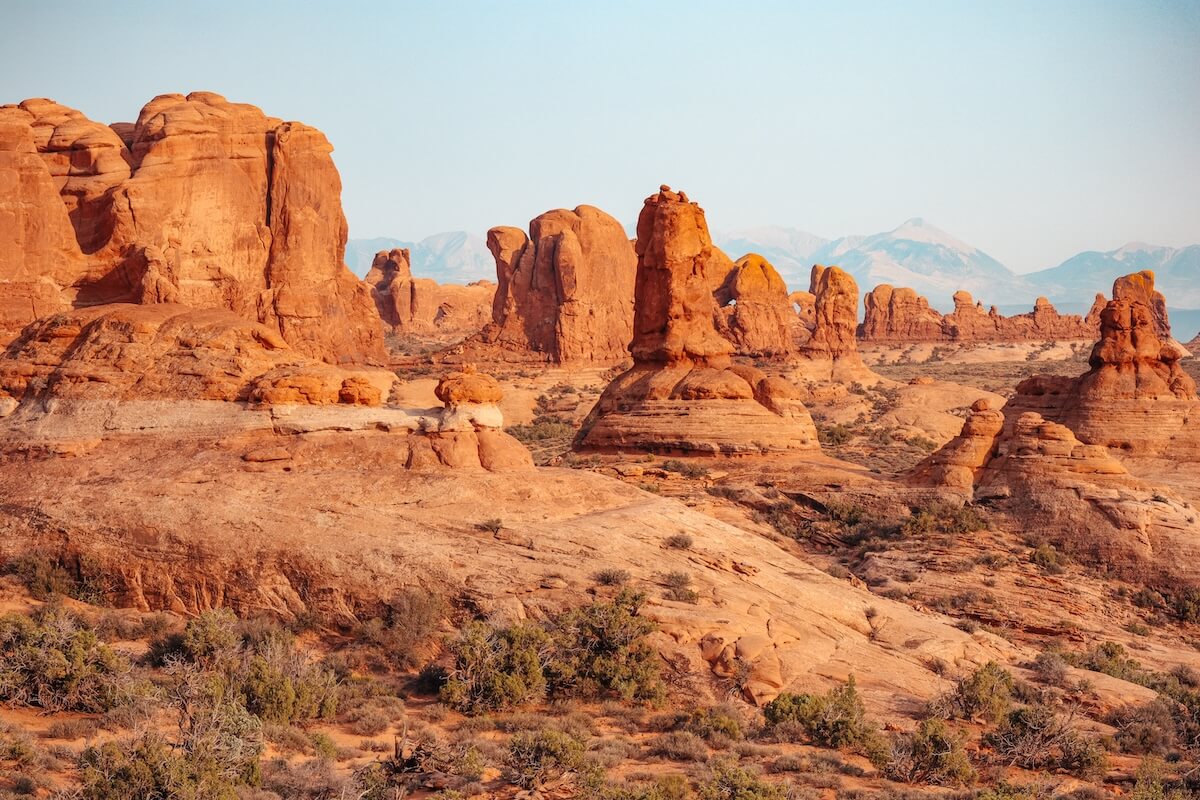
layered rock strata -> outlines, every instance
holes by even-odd
[[[409,249],[398,248],[377,253],[364,280],[371,288],[372,296],[381,319],[398,336],[425,335],[464,336],[480,331],[490,320],[497,285],[489,281],[473,282],[467,285],[440,284],[431,279],[412,277]]]

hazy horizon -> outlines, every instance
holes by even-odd
[[[1179,248],[1200,240],[1200,3],[1178,2],[961,4],[951,2],[814,4],[608,3],[590,7],[553,3],[296,5],[281,3],[164,5],[143,1],[114,3],[103,16],[81,3],[20,4],[8,13],[0,75],[0,103],[47,95],[104,122],[129,121],[156,94],[208,90],[323,129],[334,145],[351,237],[417,240],[442,232],[517,225],[550,208],[595,204],[627,223],[660,182],[683,188],[704,207],[715,231],[779,225],[830,238],[889,230],[919,216],[1022,273],[1051,267],[1083,250],[1111,250],[1134,240]],[[83,33],[64,38],[62,20],[87,19]]]

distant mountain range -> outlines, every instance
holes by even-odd
[[[1087,308],[1096,292],[1110,293],[1114,278],[1143,268],[1156,271],[1158,286],[1174,309],[1200,309],[1200,244],[1176,249],[1133,242],[1110,252],[1085,251],[1050,269],[1019,276],[991,256],[917,217],[888,232],[828,240],[798,229],[771,226],[713,233],[715,243],[735,259],[748,252],[757,252],[773,263],[792,289],[806,289],[812,263],[835,264],[852,273],[864,293],[882,283],[910,287],[929,298],[931,304],[943,310],[952,309],[952,293],[964,288],[985,304],[1030,309],[1036,296],[1046,296],[1063,310],[1078,307]],[[351,240],[347,248],[347,264],[359,275],[365,274],[376,251],[393,247],[410,247],[414,274],[444,282],[463,283],[484,278],[495,280],[494,262],[480,233],[452,232],[432,236],[415,243],[389,239]],[[1177,334],[1191,338],[1192,320],[1200,320],[1200,314],[1178,314]]]
[[[495,262],[487,247],[485,235],[455,231],[430,236],[416,242],[388,238],[352,239],[348,241],[345,259],[351,270],[360,277],[367,275],[376,252],[398,248],[410,249],[411,265],[414,276],[432,278],[442,283],[464,284],[483,279],[496,281]]]

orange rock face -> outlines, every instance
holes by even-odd
[[[735,344],[738,353],[755,357],[785,355],[794,351],[800,320],[792,305],[785,282],[771,264],[764,258],[756,254],[748,254],[737,261],[715,294],[717,304],[720,309],[723,332]]]
[[[984,399],[974,404],[960,434],[919,464],[909,476],[910,483],[921,486],[940,487],[963,493],[970,498],[981,472],[995,455],[998,437],[1004,425],[1004,415],[995,409]]]
[[[385,399],[396,376],[384,370],[368,368],[340,368],[314,361],[288,345],[277,331],[225,310],[193,308],[168,303],[148,305],[96,305],[51,315],[29,325],[0,358],[0,393],[22,402],[169,400],[250,401],[271,404],[342,404],[379,406]]]
[[[632,333],[634,281],[637,259],[619,221],[592,206],[580,206],[573,210],[552,210],[531,221],[528,234],[514,227],[496,227],[488,232],[488,246],[496,260],[497,282],[491,322],[462,348],[467,355],[516,360],[534,359],[560,363],[616,362],[625,358]]]
[[[646,200],[638,222],[638,255],[633,342],[634,368],[617,377],[605,390],[582,427],[576,443],[580,449],[641,449],[662,452],[720,453],[733,454],[819,448],[815,428],[795,386],[779,378],[770,377],[755,368],[731,365],[732,343],[717,332],[714,322],[718,317],[708,265],[724,266],[720,256],[715,256],[703,210],[683,194],[664,187]]]
[[[954,294],[955,311],[944,316],[930,307],[928,301],[913,290],[882,284],[866,295],[864,323],[858,328],[858,336],[862,341],[886,343],[1032,341],[1090,339],[1095,337],[1099,329],[1099,314],[1105,303],[1103,296],[1098,295],[1087,317],[1060,314],[1046,298],[1037,298],[1033,312],[1004,318],[993,306],[988,312],[964,290]]]
[[[1113,297],[1101,314],[1101,335],[1089,358],[1090,371],[1076,379],[1036,376],[1020,384],[1011,404],[1015,409],[1035,411],[1070,428],[1084,443],[1109,445],[1135,456],[1170,455],[1174,460],[1200,460],[1200,404],[1196,384],[1179,363],[1186,351],[1169,336],[1169,324],[1162,295],[1154,290],[1154,274],[1145,272],[1116,280]]]
[[[0,108],[0,181],[24,188],[0,225],[24,232],[0,258],[0,279],[22,285],[6,296],[27,295],[51,310],[115,302],[178,302],[200,308],[223,308],[275,327],[296,350],[332,362],[383,359],[382,336],[368,290],[342,264],[347,228],[340,204],[340,182],[326,138],[313,128],[272,118],[253,106],[231,103],[216,94],[198,92],[187,95],[160,95],[144,107],[136,123],[107,127],[50,100],[32,100]],[[36,301],[24,315],[9,309],[6,340],[42,312]],[[31,140],[43,171],[28,155]],[[48,184],[58,191],[55,203],[46,191]]]
[[[465,336],[479,331],[490,321],[496,286],[490,281],[478,281],[467,285],[439,284],[432,279],[412,278],[409,250],[399,248],[377,253],[364,281],[369,285],[380,317],[398,334]]]

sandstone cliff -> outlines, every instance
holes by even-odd
[[[580,206],[573,210],[551,210],[531,221],[528,234],[514,227],[496,227],[488,232],[488,246],[496,260],[497,284],[490,323],[460,349],[465,357],[523,360],[531,359],[560,363],[616,362],[626,358],[632,329],[636,256],[619,221],[592,206]]]
[[[107,127],[49,100],[36,100],[0,107],[0,180],[21,187],[0,220],[13,245],[0,252],[0,280],[6,284],[1,335],[9,341],[23,325],[49,312],[113,302],[177,302],[199,308],[223,308],[275,327],[296,350],[329,362],[382,360],[382,335],[368,289],[342,263],[347,231],[340,203],[340,182],[326,137],[311,127],[270,118],[251,105],[232,103],[210,92],[158,96],[143,108],[136,123]]]

